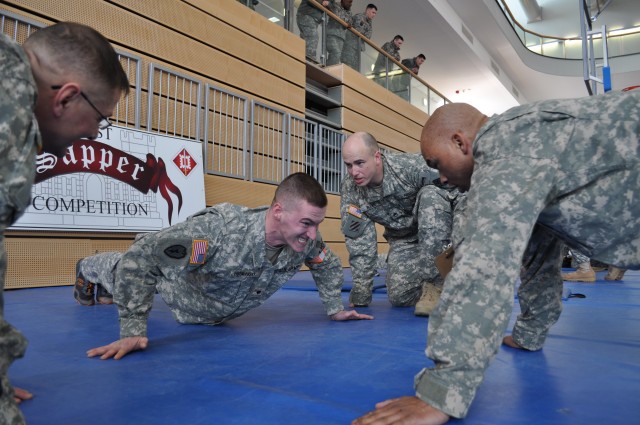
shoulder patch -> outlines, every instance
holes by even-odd
[[[180,259],[184,258],[187,254],[187,249],[185,246],[181,245],[172,245],[163,250],[165,251],[164,252],[168,257],[176,259]]]
[[[307,261],[311,264],[321,264],[324,260],[327,254],[327,252],[326,247],[323,247],[316,257],[310,258]]]
[[[192,245],[192,253],[188,264],[196,265],[197,264],[203,264],[205,263],[208,245],[208,240],[193,240]]]
[[[347,212],[352,215],[358,218],[362,218],[362,212],[360,208],[354,205],[349,205]]]

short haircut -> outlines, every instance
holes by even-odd
[[[377,141],[374,136],[369,133],[365,132],[359,132],[358,134],[364,144],[373,156],[378,150],[379,152],[379,146]]]
[[[396,35],[393,40],[395,41],[395,40],[399,39],[403,41],[404,41],[404,40],[403,36],[399,35]]]
[[[376,5],[375,7],[375,5],[371,3],[367,5],[366,9],[375,9],[377,11],[378,9]]]
[[[422,58],[422,59],[426,60],[426,59],[425,55],[421,53],[421,54],[418,55],[417,58]]]
[[[129,83],[128,78],[121,65],[114,49],[107,39],[93,28],[82,24],[71,22],[62,22],[40,29],[32,34],[24,43],[25,49],[42,50],[51,58],[57,68],[73,75],[83,76],[97,84],[102,89],[118,89],[126,95],[129,91]]]
[[[326,194],[323,188],[317,180],[309,174],[302,172],[298,172],[288,176],[281,182],[276,190],[272,203],[272,205],[277,202],[284,204],[288,204],[293,201],[303,200],[316,207],[323,208],[327,206],[328,202]]]

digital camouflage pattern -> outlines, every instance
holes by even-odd
[[[35,158],[40,139],[37,122],[34,115],[37,91],[30,64],[22,48],[3,34],[0,34],[0,423],[15,425],[24,423],[24,419],[13,399],[13,389],[8,380],[7,371],[10,365],[15,359],[23,356],[28,342],[20,332],[4,320],[4,306],[3,295],[7,262],[7,257],[4,245],[4,231],[20,217],[30,202],[31,189],[35,173]]]
[[[590,258],[587,256],[575,250],[571,250],[571,252],[572,256],[575,261],[576,266],[579,264],[586,263],[590,262]]]
[[[414,305],[420,297],[422,285],[426,282],[437,284],[442,282],[433,260],[451,241],[454,214],[464,196],[457,189],[447,188],[433,182],[438,178],[438,172],[428,167],[420,154],[392,153],[382,155],[384,175],[382,185],[378,188],[357,186],[350,175],[346,176],[341,185],[341,208],[342,230],[344,234],[353,278],[353,285],[350,295],[350,302],[356,305],[368,305],[372,298],[372,290],[378,255],[375,222],[385,227],[384,236],[389,243],[386,282],[389,299],[392,304],[398,306]],[[353,235],[349,228],[354,226],[353,206],[362,214],[356,223],[359,234]]]
[[[301,38],[305,40],[306,48],[306,56],[315,59],[317,55],[317,47],[319,38],[318,33],[318,25],[322,24],[323,11],[317,8],[307,0],[302,0],[296,12],[296,20],[300,33]]]
[[[521,311],[512,333],[515,342],[530,350],[541,349],[550,326],[559,318],[562,306],[561,249],[563,241],[570,247],[605,263],[633,269],[640,268],[640,204],[637,193],[640,183],[640,116],[639,93],[609,93],[582,99],[544,101],[514,108],[489,120],[475,138],[473,151],[475,165],[467,200],[467,213],[463,225],[457,227],[454,236],[455,254],[454,267],[447,277],[440,303],[429,319],[427,355],[435,361],[435,368],[424,369],[415,378],[417,397],[453,417],[465,416],[488,366],[498,350],[512,311],[514,283],[520,274],[522,282],[518,292]]]
[[[386,70],[389,71],[394,67],[394,63],[390,61],[387,63],[387,58],[384,54],[379,54],[376,60],[374,67],[374,73],[378,73]],[[381,49],[390,55],[398,61],[400,61],[400,56],[399,52],[400,48],[396,47],[395,42],[394,44],[393,40],[383,44]],[[384,67],[386,63],[388,67]]]
[[[327,60],[326,65],[332,65],[340,63],[347,30],[342,24],[335,19],[329,18],[327,25],[327,39],[326,43],[327,53]],[[341,1],[333,1],[330,6],[331,11],[342,20],[348,24],[351,22],[352,16],[351,11],[344,8]]]
[[[355,35],[350,31],[347,31],[343,47],[341,62],[360,72],[360,64],[361,50],[364,51],[365,47],[365,43],[360,44],[360,38]],[[369,39],[371,39],[372,33],[372,20],[367,17],[365,13],[354,14],[351,20],[351,24],[352,28]]]
[[[343,310],[341,291],[343,284],[343,273],[340,260],[324,243],[319,233],[316,239],[309,241],[305,250],[299,253],[286,246],[281,251],[274,265],[266,257],[265,227],[266,207],[252,209],[225,203],[204,209],[182,222],[158,232],[143,235],[124,253],[105,253],[83,259],[80,269],[87,280],[101,284],[112,294],[119,309],[121,338],[132,336],[146,336],[148,314],[151,309],[156,289],[171,310],[176,320],[181,323],[216,324],[235,318],[260,305],[285,284],[304,264],[308,266],[319,290],[319,294],[328,316]]]

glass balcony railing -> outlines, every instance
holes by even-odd
[[[575,60],[582,60],[583,55],[582,48],[582,39],[578,37],[564,38],[544,35],[528,30],[514,18],[513,14],[504,0],[495,0],[525,47],[529,50],[540,55],[555,58]],[[640,26],[635,28],[619,29],[607,31],[607,45],[609,58],[636,54],[640,53]],[[594,35],[593,44],[596,59],[602,59],[602,40]]]
[[[297,10],[294,6],[294,0],[237,0],[264,16],[271,21],[306,39],[307,45],[307,59],[320,65],[325,66],[342,63],[351,67],[363,75],[398,95],[426,113],[431,114],[438,107],[450,101],[448,99],[365,37],[356,31],[346,22],[314,0],[308,0],[314,5],[317,12],[313,20],[307,19],[302,26],[306,32],[305,36],[300,35],[300,26],[297,21]],[[313,32],[315,22],[315,36]]]

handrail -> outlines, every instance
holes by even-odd
[[[581,41],[582,39],[580,36],[570,37],[553,36],[541,34],[530,30],[524,27],[514,16],[507,4],[505,0],[495,0],[502,5],[503,10],[507,13],[510,19],[509,20],[516,26],[525,33],[543,39],[547,39],[561,41]],[[640,28],[639,30],[630,33],[609,35],[607,37],[610,39],[632,35],[640,34]],[[530,51],[529,46],[526,46],[521,38],[521,41],[525,47]],[[553,57],[553,56],[541,54],[544,56],[548,56]]]
[[[309,0],[309,2],[319,9],[323,11],[333,19],[334,19],[348,30],[374,49],[379,53],[382,54],[406,72],[412,75],[412,77],[419,81],[444,100],[449,101],[449,99],[435,89],[425,81],[403,65],[393,57],[376,45],[372,43],[369,39],[356,30],[348,23],[343,20],[316,0]]]

